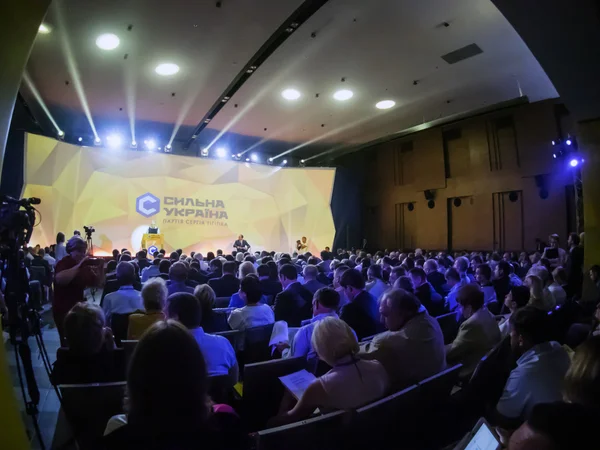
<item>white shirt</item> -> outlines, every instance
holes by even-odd
[[[143,302],[141,297],[141,293],[133,288],[131,285],[121,286],[116,292],[107,294],[104,299],[103,305],[103,309],[105,313],[107,323],[110,323],[110,318],[112,314],[126,314],[131,313],[137,310],[144,310]]]
[[[379,279],[375,279],[375,281],[367,285],[366,290],[378,300],[380,299],[384,292],[388,290],[389,286],[383,281]]]
[[[228,319],[228,323],[231,328],[241,330],[270,324],[275,322],[274,312],[270,306],[265,304],[259,304],[252,306],[244,306],[243,308],[239,308],[232,311]]]
[[[45,254],[43,258],[44,260],[48,262],[51,267],[54,267],[56,263],[56,262],[55,258],[54,258],[48,254]]]
[[[517,362],[517,366],[511,373],[497,406],[497,412],[508,418],[527,418],[535,404],[561,401],[564,377],[570,365],[570,359],[567,353],[558,342],[546,342],[535,346],[520,357]]]
[[[565,291],[558,283],[554,282],[548,286],[548,290],[554,299],[556,305],[563,305],[565,304],[567,299],[567,295]]]
[[[66,250],[64,243],[60,243],[56,245],[55,252],[55,257],[57,263],[59,261],[67,255]]]

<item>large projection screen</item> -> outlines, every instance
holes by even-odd
[[[335,232],[330,203],[336,169],[293,168],[173,155],[153,152],[82,147],[29,133],[26,138],[25,167],[23,197],[40,197],[42,202],[37,208],[41,214],[41,222],[34,229],[31,244],[45,246],[54,243],[57,232],[63,232],[68,239],[76,229],[83,232],[83,225],[95,226],[96,232],[93,236],[95,255],[109,254],[115,248],[141,249],[142,236],[154,221],[166,241],[164,247],[167,251],[181,248],[185,252],[232,251],[233,240],[242,233],[254,251],[260,250],[292,252],[301,236],[307,236],[310,252],[317,252],[332,244]]]

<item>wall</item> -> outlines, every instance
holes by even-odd
[[[556,113],[565,110],[556,100],[517,106],[433,128],[362,150],[366,181],[364,191],[364,234],[369,248],[484,249],[515,250],[535,248],[535,238],[546,240],[549,234],[558,233],[566,241],[568,223],[567,206],[566,186],[572,184],[572,174],[564,160],[553,160],[550,142],[561,133],[572,132],[569,119]],[[427,189],[433,192],[435,207],[430,208],[424,194]],[[547,199],[540,198],[540,185],[547,189]],[[460,206],[455,206],[455,198],[460,198]]]

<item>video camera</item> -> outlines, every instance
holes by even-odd
[[[91,239],[93,233],[96,231],[94,227],[92,226],[84,226],[84,231],[88,240]]]
[[[41,203],[40,198],[26,198],[18,200],[8,196],[0,196],[0,253],[4,258],[13,252],[27,244],[30,240],[35,222],[35,208],[31,205],[37,205]]]

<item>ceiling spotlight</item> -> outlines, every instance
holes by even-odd
[[[216,153],[217,157],[221,158],[225,158],[226,157],[228,153],[227,149],[223,147],[220,147],[216,149]]]
[[[557,157],[556,153],[554,153],[553,156],[554,159],[558,158]]]
[[[101,140],[97,135],[94,140],[94,142],[97,146],[98,145],[101,143]]]
[[[567,139],[565,142],[567,146],[568,146],[572,145],[572,141],[571,139]]]
[[[155,68],[155,72],[159,75],[164,76],[170,76],[178,73],[180,69],[178,65],[173,63],[162,63]]]
[[[132,140],[131,145],[131,147],[135,147],[133,148],[137,147],[137,142],[134,140]]]
[[[339,101],[344,101],[349,99],[353,97],[353,92],[347,89],[343,89],[338,91],[333,94],[333,98]]]
[[[106,140],[109,147],[112,148],[120,148],[122,144],[122,138],[120,135],[116,134],[112,134],[112,135],[107,136]]]
[[[257,154],[256,153],[252,153],[250,156],[250,159],[254,162],[258,162],[259,160],[259,158]]]
[[[208,156],[208,150],[207,148],[203,148],[201,151],[201,156]]]
[[[250,158],[246,158],[246,162],[250,162]]]
[[[154,150],[156,147],[157,146],[155,141],[152,139],[146,139],[148,140],[144,140],[145,147],[149,150]]]
[[[273,158],[271,157],[267,160],[270,162],[274,161],[273,160]]]
[[[299,91],[295,89],[285,89],[281,94],[284,99],[294,101],[292,100],[297,100],[301,95]]]
[[[171,144],[167,144],[165,147],[165,150],[168,151],[172,150],[172,146]]]
[[[301,161],[300,159],[300,163],[304,164],[306,162],[303,158]]]
[[[376,108],[384,110],[384,109],[388,109],[394,107],[396,103],[392,100],[385,100],[378,102],[376,105],[375,104]]]
[[[57,133],[59,137],[64,137],[65,134],[64,131],[60,130],[59,129]]]
[[[569,164],[570,164],[571,167],[575,167],[578,166],[579,162],[577,159],[572,159]]]
[[[78,139],[78,142],[82,142],[83,140],[82,136],[81,138],[80,136]]]
[[[50,26],[45,24],[41,24],[38,30],[40,34],[48,34],[52,31]]]
[[[240,153],[238,153],[237,156],[239,158],[241,158],[242,154]]]
[[[287,160],[284,159],[282,162],[282,165],[286,165],[287,164]]]
[[[108,34],[103,34],[99,36],[96,40],[96,45],[100,48],[104,50],[113,50],[119,46],[120,40],[115,34],[107,33]]]
[[[554,147],[556,145],[556,141],[554,140],[551,141],[551,142]]]

